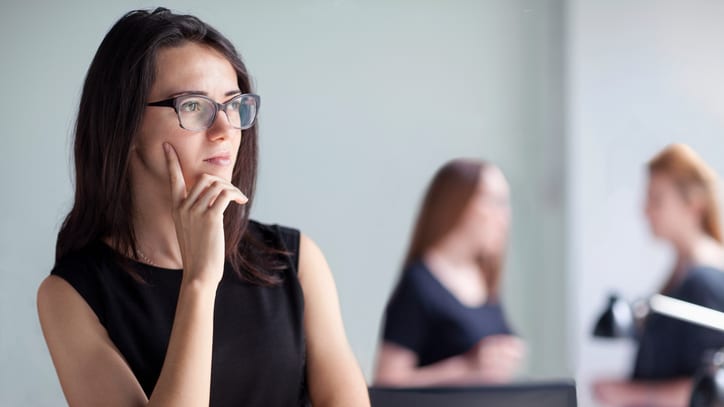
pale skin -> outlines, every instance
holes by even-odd
[[[38,311],[44,335],[69,406],[200,406],[209,404],[214,305],[216,290],[223,273],[224,253],[223,212],[230,205],[244,205],[248,199],[230,181],[241,134],[240,130],[231,127],[225,114],[219,111],[210,129],[192,133],[180,128],[173,109],[148,107],[131,156],[131,182],[134,195],[134,223],[139,247],[157,265],[168,268],[183,268],[182,284],[168,349],[159,379],[151,397],[147,398],[135,377],[92,310],[77,292],[63,279],[51,275],[42,282],[38,294]],[[316,406],[369,406],[366,384],[346,338],[332,274],[320,249],[310,238],[301,235],[298,277],[305,299],[304,328],[307,342],[308,384],[311,401]],[[240,92],[233,67],[222,55],[207,47],[192,43],[187,43],[179,47],[162,49],[157,56],[157,78],[150,92],[150,101],[160,100],[182,91],[201,91],[221,104]]]
[[[670,243],[676,253],[676,262],[663,289],[679,281],[689,265],[708,265],[721,269],[724,264],[724,249],[717,241],[705,233],[701,225],[704,200],[696,195],[687,200],[682,196],[667,175],[653,173],[649,181],[645,213],[654,235]],[[653,382],[639,380],[599,379],[593,383],[593,392],[598,401],[607,406],[625,407],[629,406],[676,407],[688,406],[694,380],[688,376]]]
[[[486,284],[475,257],[482,250],[496,252],[504,250],[510,218],[508,199],[508,186],[502,173],[497,168],[491,168],[483,172],[478,190],[468,206],[461,222],[437,244],[429,249],[424,256],[425,262],[438,280],[465,305],[472,307],[481,305],[486,302],[488,295]],[[423,367],[418,367],[418,356],[415,352],[385,340],[379,349],[375,374],[375,384],[381,386],[419,386],[497,384],[509,382],[513,378],[525,355],[525,347],[520,339],[511,335],[497,335],[484,338],[467,352]]]

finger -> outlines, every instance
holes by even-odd
[[[202,194],[205,194],[205,191],[215,183],[228,187],[235,188],[235,186],[226,180],[220,177],[206,173],[203,173],[196,182],[194,186],[189,190],[185,201],[188,208],[197,206],[196,202]]]
[[[208,209],[211,205],[211,204],[222,191],[229,188],[229,186],[214,180],[199,196],[196,200],[192,205],[190,209],[194,211],[204,211]]]
[[[172,198],[174,203],[179,204],[186,196],[187,192],[183,174],[176,151],[170,143],[164,142],[163,146],[165,153],[166,159]]]
[[[191,208],[196,207],[197,202],[199,198],[203,194],[213,185],[218,181],[208,174],[202,174],[196,182],[192,188],[190,188],[186,197],[185,204],[186,208]]]
[[[226,182],[224,183],[227,185],[226,189],[229,189],[240,194],[240,198],[238,199],[233,199],[231,200],[239,204],[245,204],[248,202],[248,198],[234,185],[230,183]],[[213,197],[213,199],[208,203],[208,207],[212,207],[218,197],[218,194]]]
[[[235,202],[239,204],[244,204],[248,202],[248,198],[239,190],[236,188],[232,189],[225,189],[219,193],[219,194],[209,209],[218,213],[222,213],[226,209],[230,202]]]
[[[207,177],[211,177],[205,181],[212,181],[204,188],[203,186],[207,182],[201,182],[202,186],[198,188],[195,186],[189,194],[187,199],[190,203],[190,209],[203,211],[212,206],[220,192],[226,189],[235,190],[242,194],[234,185],[223,179],[205,175]],[[244,203],[248,200],[245,199],[238,203]],[[199,194],[197,199],[194,194]],[[196,190],[200,190],[201,192],[196,193]]]

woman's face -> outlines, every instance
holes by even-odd
[[[177,152],[187,187],[191,187],[202,173],[208,173],[230,181],[241,139],[241,130],[231,126],[225,113],[220,110],[207,130],[191,131],[181,128],[175,110],[170,107],[147,106],[132,150],[131,171],[134,182],[149,182],[153,185],[168,185],[168,175],[163,147],[164,142],[170,143]],[[219,103],[224,103],[240,93],[235,70],[224,56],[212,48],[189,41],[181,46],[162,49],[157,54],[155,83],[151,87],[148,102],[156,102],[187,93],[202,94]]]
[[[494,167],[488,167],[482,172],[477,190],[471,200],[466,217],[471,228],[470,230],[475,240],[479,242],[481,250],[484,254],[496,255],[504,251],[507,245],[510,223],[511,213],[509,199],[509,186],[504,176],[500,170]]]
[[[691,224],[695,224],[698,216],[696,211],[692,204],[688,203],[676,187],[672,179],[665,174],[659,173],[652,173],[649,179],[646,203],[645,208],[645,213],[650,225],[653,234],[660,238],[668,240],[676,240],[676,237],[684,230],[688,230]]]

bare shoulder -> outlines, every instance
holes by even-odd
[[[300,282],[315,278],[315,275],[324,274],[331,274],[325,257],[322,251],[315,241],[308,236],[300,232],[299,257],[299,276]]]
[[[72,285],[62,278],[51,274],[43,280],[38,289],[37,300],[38,315],[45,338],[51,352],[57,349],[67,350],[78,344],[87,342],[94,338],[105,336],[105,330],[94,312]],[[76,335],[81,331],[85,335]]]
[[[83,301],[75,289],[66,281],[62,278],[54,275],[50,275],[43,280],[38,288],[37,297],[37,303],[39,315],[41,319],[41,323],[43,323],[43,316],[56,315],[65,315],[67,310],[79,305],[79,301]]]

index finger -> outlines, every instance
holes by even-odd
[[[183,174],[176,151],[170,143],[164,142],[163,145],[166,159],[172,198],[175,204],[186,198],[187,192]]]

